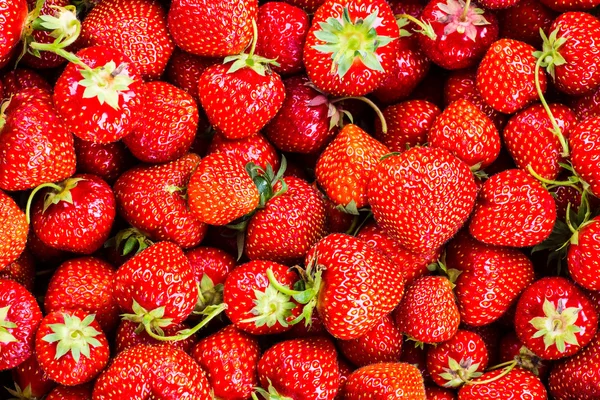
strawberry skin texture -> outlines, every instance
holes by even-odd
[[[305,259],[305,265],[316,263],[324,268],[322,276],[323,282],[318,295],[316,308],[328,332],[336,338],[344,340],[356,339],[372,329],[384,315],[388,314],[400,303],[404,286],[404,277],[400,269],[389,259],[361,240],[345,234],[333,233],[320,240],[308,253]]]
[[[2,138],[0,142],[0,189],[11,191],[31,189],[45,182],[56,182],[67,178],[75,172],[76,161],[72,135],[59,118],[53,106],[50,93],[39,88],[24,89],[13,96],[6,110],[6,123],[1,130]]]
[[[77,52],[76,55],[87,65],[91,68],[101,67],[112,61],[118,66],[122,66],[121,74],[129,77],[133,80],[128,89],[119,92],[118,110],[113,108],[107,103],[100,104],[98,97],[84,98],[85,87],[78,83],[83,79],[81,67],[73,63],[68,64],[56,82],[54,89],[53,99],[57,112],[70,129],[74,135],[83,140],[102,143],[115,142],[130,133],[142,115],[143,108],[142,97],[142,80],[133,63],[128,57],[121,52],[112,48],[103,46],[91,46]]]
[[[42,398],[51,390],[56,386],[56,382],[52,381],[42,369],[35,354],[32,354],[29,358],[20,364],[12,370],[12,377],[16,386],[17,384],[21,389],[25,389],[28,386],[30,386],[32,396],[38,398]]]
[[[251,162],[266,170],[268,163],[274,171],[278,171],[280,167],[280,158],[278,153],[274,146],[260,133],[254,134],[241,139],[227,139],[221,133],[216,133],[213,137],[211,142],[207,150],[207,154],[218,152],[228,153],[233,158],[237,158],[244,166]]]
[[[37,72],[33,70],[24,68],[17,68],[5,72],[0,79],[2,83],[4,92],[3,98],[9,98],[15,95],[23,89],[35,87],[44,90],[48,93],[51,93],[53,89],[51,85]]]
[[[445,149],[417,147],[398,155],[388,157],[379,163],[372,174],[368,189],[368,200],[376,221],[388,235],[397,240],[406,248],[416,253],[430,254],[439,248],[457,232],[467,219],[474,205],[477,190],[473,176],[468,166]]]
[[[216,398],[225,398],[233,400],[243,400],[248,399],[258,384],[257,367],[260,356],[260,350],[258,340],[254,337],[236,328],[231,324],[217,332],[199,341],[192,350],[191,355],[206,373]]]
[[[424,400],[426,397],[424,384],[422,375],[414,365],[398,362],[392,363],[375,363],[359,368],[351,373],[342,389],[342,394],[341,399],[346,400],[385,400],[389,399],[406,400]]]
[[[509,38],[528,43],[537,48],[541,48],[542,44],[542,39],[540,35],[540,28],[548,35],[550,32],[550,27],[556,16],[554,12],[544,5],[538,0],[524,0],[519,2],[519,6],[501,10],[497,13],[500,24],[500,33],[501,37]]]
[[[109,143],[96,143],[82,140],[76,137],[74,137],[75,150],[77,162],[77,172],[79,173],[96,175],[112,185],[120,175],[134,165],[135,159],[128,150],[122,141]]]
[[[201,75],[208,66],[213,64],[217,61],[214,59],[201,57],[196,55],[185,52],[176,47],[170,58],[165,71],[165,80],[170,83],[186,91],[198,102],[198,81]]]
[[[46,400],[92,400],[92,384],[83,384],[85,385],[69,386],[59,385],[51,391],[45,399]]]
[[[574,126],[570,133],[569,142],[571,149],[571,162],[578,175],[589,185],[589,189],[596,197],[600,197],[600,170],[597,166],[597,161],[600,156],[600,136],[599,132],[600,124],[600,116],[587,119]]]
[[[483,184],[469,226],[470,233],[477,239],[485,243],[502,246],[519,247],[533,246],[540,243],[548,237],[552,231],[556,217],[556,208],[554,200],[550,193],[534,178],[527,172],[516,169],[509,169],[494,175]]]
[[[2,29],[0,35],[0,68],[5,66],[9,61],[21,38],[22,31],[27,20],[28,6],[26,0],[2,0],[0,3],[0,18],[2,21]]]
[[[6,267],[18,259],[25,249],[29,227],[25,214],[11,197],[0,190],[0,273]]]
[[[168,15],[168,28],[178,47],[187,52],[197,55],[209,57],[222,57],[241,53],[250,42],[252,38],[252,20],[257,20],[258,10],[258,0],[236,0],[224,2],[215,2],[211,0],[174,0],[171,4]]]
[[[35,262],[30,250],[27,247],[15,261],[9,264],[3,269],[0,272],[0,279],[9,279],[17,282],[24,286],[28,290],[32,292],[34,288],[35,272]]]
[[[33,295],[23,286],[15,281],[0,278],[0,308],[9,307],[5,319],[0,322],[16,323],[16,327],[10,328],[6,328],[6,332],[14,337],[17,341],[5,342],[0,341],[0,371],[11,369],[17,366],[29,358],[33,354],[35,333],[42,318],[42,314],[37,302]]]
[[[211,400],[210,385],[203,370],[190,356],[181,350],[167,345],[158,346],[138,345],[120,353],[113,359],[111,364],[100,376],[94,385],[93,394],[93,400],[136,399],[159,398],[163,400]]]
[[[495,400],[532,399],[547,400],[547,392],[543,384],[539,378],[531,372],[519,367],[516,367],[504,376],[497,378],[503,372],[503,368],[487,372],[473,382],[492,380],[490,383],[465,385],[461,388],[458,394],[458,400]]]
[[[195,273],[196,280],[199,284],[202,278],[205,274],[212,280],[214,284],[224,283],[227,276],[236,266],[236,259],[228,253],[218,248],[205,246],[200,246],[193,249],[186,251],[185,254],[193,268]]]
[[[600,291],[600,280],[596,272],[600,269],[600,217],[596,217],[588,224],[581,228],[577,233],[577,239],[575,243],[571,243],[568,250],[567,257],[568,268],[571,278],[579,285],[587,289],[595,291]]]
[[[539,98],[535,86],[535,68],[536,60],[533,54],[536,48],[526,43],[511,39],[504,38],[498,40],[491,45],[477,68],[476,86],[484,102],[497,111],[502,113],[511,114],[523,108]],[[544,93],[546,89],[547,80],[544,72],[540,70],[539,77],[540,87]]]

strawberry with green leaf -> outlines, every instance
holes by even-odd
[[[517,367],[509,370],[501,369],[490,370],[474,380],[469,384],[462,386],[458,394],[458,398],[462,400],[509,400],[521,398],[527,398],[544,400],[548,398],[546,388],[540,379],[530,371]]]

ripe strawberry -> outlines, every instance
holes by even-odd
[[[280,342],[272,346],[264,352],[258,363],[258,375],[262,388],[257,391],[266,398],[273,398],[278,395],[282,398],[293,398],[299,400],[333,399],[338,391],[339,383],[339,371],[337,363],[337,353],[333,342],[323,336],[314,338],[294,339]]]
[[[304,64],[309,77],[316,87],[323,91],[336,96],[360,96],[371,92],[381,85],[386,76],[393,71],[398,45],[399,29],[389,4],[383,0],[367,0],[358,2],[347,0],[326,0],[315,13],[304,46]]]
[[[184,90],[188,93],[198,102],[198,80],[205,69],[216,62],[216,59],[200,57],[183,51],[176,47],[170,58],[165,71],[165,80],[170,83]]]
[[[86,383],[95,378],[105,367],[109,359],[109,347],[107,339],[98,322],[94,320],[95,315],[82,310],[75,310],[51,312],[43,318],[36,333],[35,344],[35,349],[39,364],[47,375],[53,380],[59,383],[71,386]]]
[[[77,172],[81,174],[89,174],[96,175],[112,185],[119,176],[128,169],[133,166],[135,159],[127,149],[122,141],[109,143],[97,143],[85,141],[75,137],[74,143],[77,162]]]
[[[42,369],[34,352],[30,357],[12,370],[12,377],[14,381],[14,390],[5,387],[10,394],[18,399],[34,399],[43,397],[56,386],[56,382],[52,381]]]
[[[74,135],[84,140],[103,143],[114,142],[129,134],[142,115],[142,81],[132,61],[124,54],[110,47],[98,46],[92,46],[79,51],[76,55],[80,61],[76,62],[70,62],[59,77],[54,88],[53,100],[58,113]],[[83,68],[81,63],[85,64],[88,68]]]
[[[262,260],[248,262],[237,267],[227,276],[224,286],[223,296],[224,302],[227,306],[225,313],[237,328],[245,332],[253,334],[267,334],[283,332],[291,328],[290,322],[300,314],[300,307],[287,295],[279,292],[273,284],[269,282],[267,272],[270,271],[276,280],[282,285],[292,285],[297,279],[297,274],[284,265],[270,261]]]
[[[149,80],[154,80],[160,78],[175,47],[167,27],[167,15],[158,0],[104,0],[92,9],[86,16],[82,23],[81,30],[81,40],[85,46],[105,46],[114,48],[129,57],[143,78]]]
[[[220,57],[238,54],[243,51],[252,39],[252,20],[256,21],[258,12],[258,0],[239,0],[215,3],[209,0],[173,0],[168,13],[168,28],[178,47],[187,52],[201,56],[214,57]]]
[[[473,381],[472,384],[465,385],[459,390],[458,397],[459,400],[510,400],[519,398],[523,399],[527,398],[544,400],[547,399],[547,392],[541,380],[534,374],[522,368],[516,367],[505,374],[505,370],[499,369],[487,372]]]
[[[600,291],[600,280],[596,272],[599,268],[600,256],[600,217],[595,217],[588,223],[579,228],[571,239],[567,255],[568,270],[571,277],[578,285],[589,290]]]
[[[575,11],[590,10],[599,5],[600,3],[596,0],[541,0],[542,3],[553,10],[558,12]]]
[[[32,292],[34,289],[34,282],[36,273],[35,268],[35,262],[30,250],[26,248],[17,259],[0,271],[0,279],[7,279],[15,281],[24,286],[28,291]]]
[[[425,100],[408,100],[386,107],[382,112],[386,122],[387,128],[386,134],[382,130],[380,120],[375,121],[375,130],[374,137],[386,146],[393,152],[401,152],[405,151],[409,148],[427,143],[427,135],[437,117],[442,111],[434,104]]]
[[[429,146],[447,149],[472,168],[484,168],[488,166],[498,157],[501,145],[499,132],[491,121],[477,106],[464,98],[448,105],[435,120],[428,134]]]
[[[142,92],[143,96],[144,110],[140,120],[129,134],[122,139],[124,143],[136,158],[146,163],[162,163],[174,160],[184,155],[190,148],[196,135],[198,124],[198,107],[192,96],[183,90],[164,82],[157,81],[144,84]]]
[[[60,385],[53,389],[44,400],[92,400],[92,386],[90,382],[90,384],[86,384],[74,386],[68,386]]]
[[[260,132],[240,139],[228,139],[219,133],[215,133],[207,150],[207,154],[222,152],[228,154],[233,158],[237,158],[244,166],[251,162],[266,171],[268,163],[274,171],[278,171],[280,167],[280,156],[275,148]]]
[[[120,353],[113,359],[111,364],[99,377],[94,385],[93,394],[93,400],[109,400],[118,398],[139,399],[144,399],[153,397],[162,399],[211,400],[210,385],[203,370],[190,356],[181,350],[167,345],[158,346],[138,345]]]
[[[141,344],[148,345],[159,345],[165,343],[149,336],[146,331],[138,331],[138,324],[127,320],[122,320],[118,326],[115,336],[115,352],[119,353],[127,349]],[[181,340],[165,342],[169,345],[177,348],[189,354],[197,339],[196,335],[192,335]],[[186,323],[178,323],[162,329],[165,336],[177,335],[181,331],[191,328]]]
[[[230,325],[201,340],[194,346],[191,355],[206,373],[215,397],[234,399],[248,399],[258,385],[257,366],[260,355],[259,341],[254,337]]]
[[[448,270],[455,270],[460,273],[454,282],[456,295],[462,322],[472,326],[482,326],[487,325],[500,318],[516,300],[523,290],[534,282],[534,273],[533,264],[526,255],[516,249],[485,244],[473,239],[466,231],[462,231],[447,245],[445,263]]]
[[[539,0],[521,0],[518,7],[512,7],[501,10],[497,13],[500,29],[500,37],[508,38],[521,41],[529,44],[539,49],[542,44],[542,39],[540,35],[540,28],[544,31],[546,35],[550,33],[550,27],[556,15],[552,10],[547,7]]]
[[[58,184],[49,183],[38,186],[31,196],[32,198],[38,189],[43,189],[43,196],[38,196],[31,209],[31,221],[35,234],[47,245],[61,250],[84,254],[90,254],[101,248],[109,236],[116,214],[116,206],[114,194],[109,185],[101,179],[93,175],[78,174]]]
[[[579,96],[574,97],[570,97],[568,104],[575,113],[580,121],[584,121],[590,118],[596,117],[600,116],[600,89],[596,89],[596,90],[587,94]]]
[[[29,358],[33,352],[34,342],[34,335],[42,318],[42,314],[34,296],[18,283],[11,280],[0,279],[0,324],[0,367],[0,371],[14,368]]]
[[[422,34],[418,35],[420,46],[429,59],[443,68],[452,70],[472,67],[481,59],[490,46],[498,37],[499,28],[497,20],[494,14],[481,8],[478,8],[476,4],[459,0],[447,0],[443,2],[436,0],[430,0],[422,11],[421,20],[428,25],[428,31],[431,30],[430,34]]]
[[[259,204],[259,192],[252,179],[240,161],[227,154],[217,152],[202,159],[190,178],[188,185],[188,206],[193,215],[202,222],[213,225],[225,225],[253,211]]]
[[[11,197],[0,190],[0,222],[0,251],[0,272],[5,268],[18,259],[25,249],[29,227],[25,214]]]
[[[67,178],[75,172],[75,155],[72,135],[58,117],[52,104],[51,93],[39,88],[27,88],[17,93],[9,100],[2,105],[3,109],[0,113],[0,130],[2,137],[0,144],[0,188],[11,191],[31,189],[45,182],[56,182]]]
[[[51,85],[38,73],[31,69],[17,68],[3,73],[0,79],[2,83],[4,94],[1,98],[10,98],[24,89],[34,87],[44,90],[50,94],[53,90]]]
[[[9,61],[17,47],[20,41],[23,28],[27,20],[28,13],[27,0],[4,0],[0,2],[0,18],[3,22],[0,37],[0,68],[5,66]]]
[[[465,330],[458,330],[452,338],[434,347],[430,347],[427,353],[427,368],[434,382],[439,385],[445,387],[458,387],[463,385],[472,379],[482,375],[488,364],[488,352],[484,341],[478,334]]]
[[[194,271],[197,282],[200,282],[205,274],[212,280],[214,284],[223,284],[227,276],[236,266],[236,259],[228,253],[218,248],[205,246],[200,246],[193,249],[186,251],[185,254],[189,261]]]
[[[451,389],[442,388],[437,386],[431,385],[433,386],[426,386],[426,400],[456,400],[457,396],[456,392]]]
[[[570,131],[569,142],[571,149],[571,162],[576,172],[589,186],[589,191],[597,197],[600,197],[600,169],[595,167],[599,155],[598,152],[600,140],[600,136],[597,131],[600,126],[600,116],[587,119],[574,126]]]
[[[372,175],[368,190],[368,200],[375,218],[377,222],[389,236],[396,239],[405,247],[413,252],[429,254],[437,250],[458,231],[470,214],[474,204],[477,190],[473,176],[467,165],[445,149],[417,147],[395,156],[390,156],[379,163]]]
[[[183,248],[191,248],[198,245],[206,234],[207,226],[196,218],[192,211],[188,210],[185,189],[200,160],[196,154],[190,153],[178,159],[164,164],[148,165],[140,165],[129,170],[120,176],[113,186],[120,215],[124,217],[130,225],[144,232],[154,241],[168,240],[175,243]]]
[[[484,183],[480,191],[476,206],[469,224],[469,231],[475,238],[485,243],[502,246],[521,247],[532,246],[540,243],[550,235],[556,219],[556,209],[554,200],[548,191],[534,178],[527,172],[517,169],[509,169],[494,175]]]
[[[350,340],[338,340],[337,344],[340,351],[350,362],[359,367],[374,363],[383,362],[395,362],[400,360],[402,350],[403,338],[402,333],[396,326],[390,315],[385,315],[380,322],[362,336],[358,338]]]
[[[402,332],[412,340],[424,343],[440,343],[451,339],[457,332],[460,321],[460,314],[452,290],[452,284],[447,278],[440,276],[425,276],[416,280],[408,288],[399,306],[394,312],[395,321]]]
[[[521,296],[517,305],[514,322],[517,335],[523,344],[542,359],[555,359],[567,357],[576,353],[586,346],[593,338],[598,326],[598,316],[591,302],[582,291],[567,279],[559,277],[546,277],[535,282],[526,289]]]
[[[504,113],[513,113],[523,108],[533,101],[538,99],[535,82],[536,59],[533,55],[535,49],[529,44],[515,40],[503,38],[498,40],[491,45],[477,68],[476,84],[483,101],[495,110]],[[541,92],[545,92],[547,83],[545,74],[539,70],[538,76]]]
[[[383,400],[391,398],[405,400],[420,400],[425,399],[425,390],[423,378],[418,369],[414,365],[398,362],[393,363],[375,363],[359,368],[351,373],[342,389],[342,399],[347,400]]]
[[[113,297],[115,268],[104,260],[94,257],[80,257],[82,258],[71,259],[61,264],[51,277],[44,299],[44,308],[46,313],[64,310],[79,309],[95,315],[95,319],[104,332],[112,332],[119,322],[119,310],[116,301]]]

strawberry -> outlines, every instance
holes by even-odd
[[[399,241],[404,247],[416,253],[430,254],[439,248],[456,233],[469,216],[475,202],[476,188],[473,176],[467,165],[446,150],[437,148],[415,147],[399,155],[390,156],[379,163],[372,175],[368,190],[368,200],[376,221],[389,236]]]
[[[196,154],[190,153],[175,160],[164,164],[148,165],[140,165],[129,170],[120,176],[113,186],[118,207],[120,213],[130,225],[146,233],[153,241],[169,240],[184,248],[191,248],[198,245],[203,239],[206,233],[207,226],[196,218],[192,211],[188,210],[185,189],[200,160]]]
[[[499,134],[491,119],[486,116],[480,109],[468,100],[462,99],[448,105],[435,120],[428,134],[428,141],[431,147],[437,147],[447,149],[472,168],[484,168],[490,165],[498,156],[501,146]]]
[[[129,134],[142,115],[142,81],[133,62],[124,54],[110,47],[94,46],[80,50],[64,70],[58,79],[54,88],[53,100],[58,113],[74,135],[84,140],[103,143],[114,142]]]
[[[443,2],[436,0],[430,0],[421,13],[421,19],[427,27],[427,33],[418,35],[420,46],[429,59],[443,68],[453,70],[472,67],[481,59],[490,46],[498,37],[499,28],[497,20],[494,14],[481,8],[471,2],[466,3],[461,0],[447,0]]]
[[[516,367],[509,372],[499,369],[487,372],[469,384],[463,386],[458,393],[458,400],[510,400],[519,398],[523,399],[527,398],[544,400],[547,399],[547,393],[543,384],[539,378],[532,373],[522,368]]]
[[[9,264],[4,269],[0,271],[0,279],[7,279],[16,281],[25,287],[28,291],[32,292],[34,288],[34,282],[36,273],[35,268],[35,262],[30,250],[26,247],[17,260]]]
[[[489,358],[486,346],[482,338],[477,333],[459,329],[452,338],[434,347],[430,347],[427,353],[427,368],[434,382],[439,385],[445,387],[458,387],[468,382],[472,379],[482,375],[487,366]]]
[[[5,66],[9,61],[20,41],[23,28],[27,20],[28,13],[27,0],[3,0],[0,4],[0,18],[3,22],[0,37],[0,68]]]
[[[185,254],[194,270],[196,281],[200,282],[205,274],[212,280],[214,284],[223,284],[227,276],[236,266],[236,259],[228,253],[218,248],[205,246],[200,246],[186,251]]]
[[[525,346],[521,342],[514,331],[510,331],[502,337],[500,344],[500,349],[499,362],[502,363],[516,362],[516,365],[532,372],[543,380],[547,377],[549,370],[550,362],[541,359]]]
[[[143,78],[149,80],[154,80],[160,78],[175,47],[167,27],[167,15],[165,11],[157,0],[110,0],[101,2],[88,13],[82,23],[81,30],[81,40],[85,46],[105,46],[114,48],[129,57]]]
[[[158,346],[138,345],[118,354],[112,361],[111,365],[103,371],[94,385],[93,400],[107,400],[119,398],[138,399],[154,398],[189,400],[212,400],[209,383],[203,370],[190,356],[181,350],[167,345]]]
[[[318,8],[320,6],[326,1],[324,0],[287,0],[286,2],[297,7],[299,7],[303,9],[308,13],[314,13]]]
[[[29,358],[33,352],[34,346],[34,335],[42,318],[42,314],[38,305],[33,295],[18,283],[11,280],[0,279],[0,356],[0,370],[4,370],[14,368]]]
[[[256,390],[267,399],[278,398],[293,398],[299,400],[333,399],[338,391],[339,383],[339,371],[337,363],[337,352],[332,341],[323,337],[296,339],[279,342],[272,346],[264,352],[258,363],[258,375],[262,389]]]
[[[518,168],[525,170],[532,169],[538,175],[545,179],[552,180],[557,178],[561,168],[559,163],[564,161],[562,155],[563,147],[561,141],[553,131],[553,125],[547,113],[541,104],[534,104],[511,117],[503,131],[503,138],[507,148],[515,162]],[[559,104],[550,104],[549,108],[564,138],[568,139],[570,130],[577,122],[577,118],[574,112],[566,106]]]
[[[315,13],[304,44],[304,64],[309,77],[316,87],[323,91],[336,96],[361,96],[371,92],[382,84],[384,78],[393,71],[398,46],[396,42],[399,37],[399,30],[389,4],[383,0],[366,0],[362,1],[340,0],[326,0]]]
[[[544,5],[550,8],[555,11],[559,12],[572,11],[590,10],[599,5],[598,0],[540,0]]]
[[[0,272],[18,259],[25,249],[29,227],[25,214],[11,197],[1,191],[0,192],[0,228]]]
[[[347,359],[355,365],[361,367],[369,364],[381,362],[395,362],[400,360],[402,350],[403,338],[400,330],[396,326],[390,315],[385,315],[380,322],[362,336],[358,338],[350,340],[338,340],[337,344],[340,351]]]
[[[115,352],[119,353],[127,349],[141,344],[150,345],[158,345],[166,343],[151,337],[144,331],[139,331],[137,323],[126,320],[122,320],[118,326],[115,336]],[[195,334],[180,340],[166,342],[167,344],[177,348],[189,354],[197,339]],[[191,328],[186,323],[178,323],[162,329],[165,336],[177,335],[181,331]]]
[[[202,159],[190,178],[188,185],[188,206],[193,215],[202,222],[214,225],[225,225],[253,211],[259,204],[259,192],[252,179],[239,160],[225,153],[216,152]]]
[[[437,386],[426,386],[426,400],[456,400],[457,396],[455,391],[451,389],[441,388]]]
[[[512,7],[501,10],[497,13],[500,27],[500,37],[508,38],[521,41],[529,44],[537,48],[541,47],[543,40],[539,34],[541,28],[545,34],[549,34],[551,24],[556,16],[554,12],[543,4],[538,0],[521,0],[518,7]]]
[[[279,292],[273,284],[269,282],[268,270],[277,281],[284,285],[292,285],[297,279],[297,274],[284,265],[265,260],[249,261],[237,267],[228,275],[225,281],[223,295],[224,302],[227,306],[226,311],[227,316],[237,328],[245,332],[257,335],[285,332],[291,328],[290,322],[300,313],[300,309],[290,296]]]
[[[104,260],[93,257],[80,257],[82,258],[71,259],[61,264],[51,277],[44,299],[44,308],[47,313],[64,310],[75,309],[80,309],[95,315],[95,319],[101,327],[104,332],[112,332],[119,322],[119,310],[116,301],[113,297],[115,268]]]
[[[31,189],[45,182],[53,182],[65,179],[72,175],[75,171],[75,153],[73,145],[73,136],[59,119],[53,106],[50,93],[41,88],[27,88],[17,93],[9,100],[3,104],[0,113],[0,130],[2,137],[0,144],[0,188],[11,191]]]
[[[455,292],[461,316],[462,322],[471,326],[482,326],[487,325],[500,318],[516,300],[523,290],[534,281],[534,273],[533,264],[526,255],[516,249],[485,244],[473,239],[466,231],[462,231],[447,245],[445,263],[448,271],[453,270],[459,274],[455,281]]]
[[[399,306],[394,312],[395,321],[402,332],[412,340],[424,343],[440,343],[451,339],[457,332],[460,321],[460,314],[452,290],[452,284],[447,278],[440,276],[425,276],[416,280],[408,288]]]
[[[56,382],[52,381],[42,369],[34,352],[30,357],[12,370],[12,377],[14,381],[14,390],[6,388],[9,393],[19,399],[29,399],[42,398],[51,390],[56,386]]]
[[[476,86],[484,102],[495,110],[504,113],[513,113],[523,108],[538,98],[535,81],[537,74],[541,93],[545,92],[547,83],[545,74],[536,68],[536,59],[533,55],[535,49],[529,44],[516,40],[503,38],[498,40],[491,45],[477,68]]]
[[[1,98],[10,98],[22,90],[27,88],[36,87],[50,93],[53,91],[52,86],[38,73],[30,69],[18,68],[3,73],[0,79],[4,87],[4,94]]]
[[[600,281],[595,271],[597,271],[599,266],[600,238],[599,234],[600,228],[600,217],[594,217],[589,223],[582,225],[571,238],[567,256],[568,269],[571,277],[577,284],[584,288],[595,291],[600,291]]]
[[[129,134],[122,139],[124,143],[136,158],[146,163],[162,163],[174,160],[184,155],[190,148],[195,138],[198,125],[198,109],[193,97],[183,90],[164,82],[150,82],[143,85],[143,96],[144,110],[140,120]]]
[[[92,384],[84,384],[82,385],[72,386],[68,386],[60,385],[53,389],[44,400],[92,400]]]
[[[600,143],[600,135],[598,135],[598,127],[600,127],[600,116],[588,119],[575,125],[570,131],[569,142],[571,149],[571,162],[576,172],[589,186],[589,191],[597,197],[600,197],[600,170],[594,167],[596,161],[599,155],[598,150],[600,147],[596,144]]]
[[[375,363],[359,368],[351,373],[342,389],[342,399],[347,400],[383,400],[391,398],[405,400],[420,400],[425,399],[425,389],[422,376],[419,371],[414,365],[398,362],[390,363]]]
[[[387,107],[382,111],[387,127],[387,132],[383,132],[380,120],[375,121],[375,130],[374,137],[386,146],[393,152],[405,152],[408,148],[427,143],[427,135],[437,117],[442,111],[434,104],[425,100],[407,100]]]
[[[548,237],[552,231],[556,217],[556,209],[554,200],[548,191],[534,178],[527,172],[517,169],[509,169],[494,175],[484,183],[480,191],[476,206],[469,224],[469,231],[475,238],[485,243],[502,246],[521,247],[532,246],[540,243]]]
[[[576,114],[579,120],[580,121],[584,121],[590,118],[600,116],[600,89],[596,89],[596,90],[587,94],[579,96],[574,97],[570,97],[568,104]]]
[[[122,141],[107,143],[96,143],[82,140],[76,137],[74,143],[77,162],[77,172],[81,174],[89,174],[96,175],[112,185],[119,176],[128,169],[133,166],[135,159],[127,149]]]
[[[251,162],[266,171],[268,163],[274,171],[278,171],[280,167],[280,156],[275,148],[260,132],[240,139],[228,139],[219,133],[215,133],[207,150],[207,154],[222,152],[228,154],[233,158],[237,158],[244,166]]]
[[[200,57],[183,51],[176,46],[170,58],[165,71],[165,78],[166,82],[170,83],[184,90],[188,93],[198,102],[198,80],[205,69],[210,65],[216,63],[215,59]]]
[[[257,366],[260,355],[259,341],[254,337],[230,325],[197,342],[192,351],[191,355],[207,374],[207,378],[211,385],[214,396],[219,398],[238,399],[247,399],[258,385]]]
[[[201,56],[214,57],[220,57],[238,54],[245,49],[252,39],[252,20],[256,21],[258,12],[258,0],[238,0],[215,3],[209,0],[173,0],[168,13],[168,28],[178,47],[187,52]]]
[[[319,156],[316,167],[315,174],[319,185],[331,200],[338,205],[359,209],[367,206],[367,186],[374,171],[382,156],[390,152],[387,147],[372,137],[355,124],[347,124]]]
[[[38,196],[31,209],[31,221],[35,234],[47,245],[61,250],[84,254],[90,254],[101,248],[109,236],[116,214],[116,204],[114,194],[109,185],[101,179],[93,175],[78,174],[58,184],[48,183],[38,186],[29,198],[33,198],[38,190],[43,190],[43,196]]]
[[[546,277],[535,282],[526,289],[521,296],[517,305],[514,323],[517,335],[523,344],[542,359],[556,359],[570,356],[578,352],[592,340],[597,329],[598,323],[598,316],[591,302],[582,291],[567,279],[559,277]]]
[[[36,333],[35,344],[35,349],[39,364],[47,375],[53,380],[61,384],[72,386],[88,382],[95,378],[105,367],[109,359],[109,347],[108,342],[97,321],[94,319],[95,315],[82,310],[53,311],[43,318]]]

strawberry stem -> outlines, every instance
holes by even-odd
[[[384,116],[382,112],[379,108],[374,102],[367,98],[362,96],[352,96],[348,97],[344,97],[335,99],[330,102],[332,104],[346,100],[358,100],[362,101],[370,106],[375,112],[379,119],[381,123],[381,127],[383,134],[387,133],[387,124]]]
[[[30,212],[33,199],[37,193],[41,190],[45,188],[50,188],[54,189],[59,192],[63,190],[63,187],[59,185],[54,183],[48,182],[37,186],[31,193],[28,198],[28,200],[26,204],[26,218],[28,225],[31,221],[30,217],[31,211]]]
[[[517,364],[517,360],[513,360],[509,362],[508,361],[507,365],[500,374],[492,378],[484,380],[480,380],[470,381],[465,384],[476,385],[482,385],[491,383],[497,381],[511,372]],[[500,366],[496,366],[492,368],[489,370],[494,370],[500,368]]]
[[[472,0],[466,0],[462,15],[461,16],[461,21],[465,21],[467,17],[468,14],[471,1]]]
[[[394,16],[398,20],[407,20],[414,23],[422,29],[418,30],[414,30],[414,32],[422,34],[428,37],[434,41],[437,37],[435,33],[431,24],[427,23],[408,14],[398,14]]]
[[[547,189],[551,189],[560,186],[572,187],[580,192],[582,191],[579,185],[581,182],[580,178],[576,176],[572,176],[568,181],[556,181],[547,179],[538,174],[533,168],[530,164],[527,166],[527,170],[532,176],[545,185]]]
[[[198,331],[205,326],[214,318],[219,315],[227,308],[227,304],[220,304],[218,305],[210,306],[205,309],[202,314],[206,316],[206,318],[202,319],[199,323],[192,328],[179,331],[177,335],[171,336],[166,336],[155,333],[152,328],[150,324],[144,324],[144,329],[149,336],[157,340],[162,341],[178,341],[186,339],[193,335]]]

